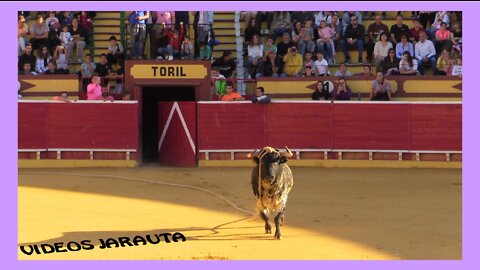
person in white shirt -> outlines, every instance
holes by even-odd
[[[250,42],[248,46],[248,58],[247,67],[248,75],[248,79],[252,78],[253,71],[253,67],[256,67],[257,70],[261,70],[262,62],[263,55],[264,51],[263,45],[259,43],[259,36],[255,34]]]
[[[325,60],[322,52],[318,51],[316,55],[317,56],[317,60],[314,63],[314,72],[315,72],[317,76],[325,76],[330,75],[330,72],[328,70],[328,64],[327,60]]]
[[[376,69],[376,72],[381,72],[381,64],[384,58],[388,56],[389,49],[393,48],[393,47],[392,43],[388,41],[388,37],[386,33],[382,32],[380,35],[379,41],[376,42],[374,48],[374,53]]]
[[[65,48],[67,48],[69,44],[73,39],[71,33],[70,34],[68,25],[64,25],[62,29],[62,31],[59,36],[60,42],[61,40],[61,45]]]
[[[463,59],[459,58],[456,61],[456,63],[453,67],[451,75],[453,76],[457,76],[462,77],[462,60]]]
[[[419,41],[415,45],[415,57],[418,61],[419,67],[418,65],[418,70],[423,76],[425,72],[424,69],[424,65],[428,64],[432,67],[434,74],[437,74],[436,61],[437,61],[436,56],[436,51],[434,45],[432,41],[426,39],[426,35],[425,31],[421,31],[419,35]]]

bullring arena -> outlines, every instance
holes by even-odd
[[[21,98],[18,103],[18,260],[374,260],[461,260],[462,253],[462,77],[427,74],[420,76],[387,76],[392,88],[391,101],[369,101],[374,75],[346,77],[353,96],[349,101],[313,100],[309,97],[320,81],[330,81],[338,88],[338,78],[331,76],[310,78],[298,77],[248,79],[242,75],[228,79],[246,101],[219,101],[212,76],[212,60],[183,60],[126,59],[123,83],[128,96],[113,94],[114,101],[86,100],[78,74],[60,75],[19,75]],[[294,155],[287,161],[293,171],[294,183],[287,206],[282,240],[273,240],[273,234],[264,234],[264,224],[256,211],[250,180],[253,163],[246,154],[268,145],[282,149],[287,145]],[[95,62],[106,49],[106,36],[118,34],[125,40],[131,38],[119,22],[127,20],[128,12],[96,12],[93,45],[84,50],[92,50]],[[213,47],[213,60],[219,58],[225,50],[238,51],[237,65],[242,53],[229,36],[236,36],[235,27],[244,30],[239,12],[218,12],[213,22],[220,45]],[[121,246],[101,249],[102,240],[143,237],[176,232],[184,234],[186,241]],[[41,245],[79,243],[87,239],[95,247],[89,250],[43,253]],[[255,104],[250,101],[259,86],[272,98],[271,104]],[[39,252],[28,255],[19,248],[37,245]],[[396,12],[387,12],[384,23],[394,24]],[[71,103],[52,99],[67,91]],[[352,64],[350,69],[360,71],[364,65]],[[77,71],[81,66],[77,63],[68,67]],[[332,72],[338,70],[338,64],[332,64]],[[365,25],[374,21],[366,18]]]

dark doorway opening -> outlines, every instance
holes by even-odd
[[[143,87],[142,91],[142,154],[143,164],[154,163],[158,164],[158,144],[159,132],[158,121],[158,110],[157,106],[159,101],[195,101],[195,87],[160,87],[157,86],[153,87]]]

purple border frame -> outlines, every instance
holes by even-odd
[[[474,191],[479,189],[479,184],[475,178],[475,150],[479,150],[475,134],[474,120],[478,123],[475,113],[480,113],[472,101],[479,100],[480,95],[472,78],[476,57],[464,58],[463,65],[465,65],[464,88],[473,88],[465,93],[463,114],[465,123],[470,121],[470,125],[463,125],[463,141],[465,145],[463,168],[463,194],[463,260],[423,261],[259,261],[109,261],[17,261],[17,255],[17,167],[17,144],[18,132],[16,93],[12,90],[17,88],[17,82],[13,78],[17,78],[16,70],[6,65],[2,67],[4,78],[10,78],[4,81],[5,95],[8,101],[3,103],[0,109],[7,125],[2,136],[1,149],[9,154],[1,157],[4,174],[1,184],[4,217],[2,225],[4,233],[1,249],[3,269],[95,269],[103,268],[110,269],[129,269],[134,267],[143,269],[174,268],[223,269],[238,269],[268,267],[278,267],[286,269],[299,268],[353,269],[362,268],[372,270],[423,269],[474,269],[478,255],[477,251],[479,219],[474,215],[479,200]],[[134,10],[138,9],[155,10],[160,8],[164,10],[216,10],[220,11],[243,10],[250,6],[258,10],[270,10],[274,7],[271,3],[255,1],[253,7],[244,2],[118,2],[113,5],[107,2],[12,2],[2,3],[4,24],[3,33],[11,40],[15,40],[16,10],[57,10],[60,6],[64,10],[93,10],[97,11],[120,10]],[[318,10],[341,10],[347,7],[352,10],[396,10],[400,7],[404,9],[427,10],[434,10],[438,5],[426,2],[295,2],[282,2],[279,7],[284,10]],[[463,10],[465,41],[463,48],[467,55],[473,50],[473,46],[479,44],[475,35],[478,29],[474,29],[477,3],[465,2],[442,2],[440,6],[444,10]],[[5,52],[16,52],[16,42],[5,42],[0,45]],[[16,53],[7,53],[3,60],[10,65],[18,60]]]

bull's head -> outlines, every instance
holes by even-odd
[[[280,152],[278,149],[266,146],[262,150],[258,151],[256,150],[246,156],[249,158],[252,158],[260,168],[260,178],[271,182],[275,181],[278,171],[279,173],[278,167],[283,163],[287,162],[288,158],[293,156],[292,152],[285,145],[286,151]]]

